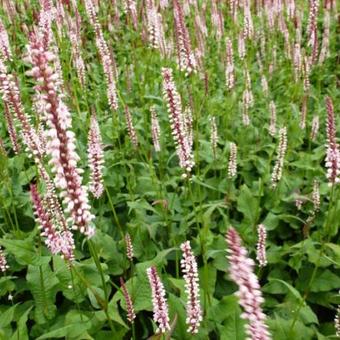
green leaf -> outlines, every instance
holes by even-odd
[[[170,293],[168,297],[169,310],[169,314],[171,318],[171,323],[175,315],[177,315],[177,319],[173,334],[175,338],[181,339],[186,340],[184,339],[189,339],[191,338],[188,334],[187,332],[185,306],[184,301],[179,298],[176,296]]]
[[[287,320],[282,318],[275,314],[275,319],[268,319],[267,322],[270,327],[270,331],[274,340],[285,340],[289,339],[300,340],[312,340],[314,334],[313,330],[309,327],[305,326],[302,322],[298,320],[295,324],[294,328],[292,330],[292,320]]]
[[[6,248],[6,251],[12,254],[20,265],[42,265],[48,263],[50,260],[50,256],[43,256],[37,252],[34,246],[33,234],[24,240],[0,239],[0,245]]]
[[[244,216],[247,221],[253,224],[257,222],[258,216],[258,212],[259,208],[258,199],[255,198],[249,188],[244,184],[241,188],[240,191],[237,202],[237,210],[243,213]]]
[[[330,271],[331,270],[325,269],[321,274],[317,275],[316,276],[314,280],[313,280],[310,288],[312,292],[324,292],[329,291],[333,289],[339,289],[340,287],[340,280],[339,276]]]
[[[222,325],[217,325],[220,334],[220,338],[223,339],[244,340],[245,336],[245,330],[244,332],[245,321],[240,318],[240,310],[236,308],[232,309],[226,318]]]
[[[240,315],[241,311],[241,310],[239,306],[238,298],[234,295],[230,295],[228,296],[224,296],[219,302],[214,305],[213,305],[208,309],[207,318],[210,320],[219,324],[224,322],[229,316],[233,316],[236,310]]]
[[[76,327],[73,325],[68,325],[63,327],[62,327],[44,334],[36,339],[37,340],[49,339],[54,338],[61,338],[66,337],[67,334],[68,336],[68,332],[72,327]]]
[[[303,300],[298,290],[296,289],[291,285],[285,281],[279,279],[273,278],[269,278],[269,281],[279,282],[280,283],[289,289],[289,290],[298,301],[302,301]]]
[[[26,323],[28,319],[28,315],[32,308],[31,306],[27,311],[25,311],[23,315],[22,315],[17,323],[17,328],[16,330],[13,334],[10,340],[19,340],[17,339],[24,340],[29,340],[27,328]]]
[[[28,265],[28,268],[26,278],[35,302],[35,308],[34,310],[35,320],[38,324],[42,324],[50,320],[55,316],[57,309],[54,303],[57,290],[57,286],[59,282],[54,273],[51,269],[49,265],[35,266]]]
[[[0,278],[0,297],[3,296],[9,292],[13,291],[15,288],[15,283],[11,280],[17,278],[14,276],[8,276]]]
[[[14,312],[15,314],[16,305],[14,305],[6,310],[6,311],[1,313],[0,324],[0,328],[3,328],[9,325],[13,320]]]
[[[328,243],[324,244],[332,251],[332,260],[336,263],[339,268],[340,266],[340,245],[332,243]]]
[[[59,282],[58,285],[58,290],[62,291],[63,295],[68,299],[77,303],[84,301],[86,294],[86,288],[77,275],[74,275],[66,263],[59,255],[53,257],[53,269],[56,276]]]
[[[216,268],[210,264],[207,265],[207,266],[199,268],[199,280],[201,289],[207,294],[207,295],[212,297],[215,291],[215,286],[216,282],[217,272]]]

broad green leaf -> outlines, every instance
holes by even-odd
[[[237,200],[237,210],[243,213],[246,220],[252,224],[256,223],[258,216],[259,211],[259,206],[258,199],[255,198],[249,188],[245,185],[243,185],[240,190],[240,193]]]
[[[35,266],[28,265],[28,268],[26,278],[27,281],[35,302],[35,306],[34,310],[35,320],[38,324],[42,324],[50,320],[55,316],[57,309],[55,305],[55,298],[58,287],[57,286],[59,282],[54,273],[51,269],[49,265]]]
[[[310,288],[312,292],[324,292],[329,291],[333,289],[339,289],[340,287],[340,277],[329,270],[327,269],[315,276],[314,280],[312,281],[311,286]]]
[[[72,327],[76,327],[73,325],[68,325],[63,327],[62,327],[52,331],[48,332],[41,336],[36,339],[37,340],[49,339],[58,338],[62,338],[66,337],[67,334],[68,336],[68,332]]]
[[[74,272],[72,272],[64,260],[59,256],[53,256],[53,269],[56,276],[59,282],[58,285],[58,290],[62,291],[63,295],[68,299],[77,303],[84,301],[86,294],[86,290],[84,284]]]
[[[16,305],[10,307],[4,312],[1,313],[0,324],[0,328],[3,328],[9,325],[13,320],[14,312],[15,314]]]
[[[291,285],[285,281],[278,279],[274,278],[270,278],[269,281],[279,282],[280,283],[289,289],[289,290],[298,301],[302,301],[302,298],[298,290]]]
[[[22,315],[17,323],[17,327],[16,331],[13,334],[10,340],[19,340],[17,339],[24,340],[29,340],[27,327],[26,325],[28,318],[29,312],[31,311],[32,307],[31,307]]]
[[[235,308],[231,312],[226,318],[222,325],[217,325],[217,329],[219,330],[221,339],[225,339],[242,340],[245,338],[245,333],[244,329],[245,325],[245,321],[240,318],[240,310],[239,310]]]
[[[10,253],[15,257],[19,264],[24,265],[42,265],[47,264],[50,260],[50,256],[43,256],[37,252],[34,246],[34,235],[32,235],[27,238],[23,240],[0,239],[0,245],[6,248],[6,251]]]
[[[292,324],[293,320],[287,320],[282,318],[277,315],[275,315],[274,319],[268,319],[267,322],[270,327],[270,331],[274,340],[285,340],[289,339],[300,340],[312,340],[314,334],[313,330],[309,327],[305,326],[302,322],[298,320],[292,329]]]

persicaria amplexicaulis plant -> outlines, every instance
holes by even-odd
[[[150,338],[178,340],[194,339],[249,340],[311,340],[331,337],[340,332],[337,268],[340,165],[339,106],[337,87],[337,39],[338,11],[336,0],[142,0],[0,0],[0,339],[50,337],[136,340]]]

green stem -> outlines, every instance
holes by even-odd
[[[104,184],[106,194],[107,194],[108,199],[113,215],[115,221],[119,229],[122,239],[124,239],[124,234],[120,223],[118,217],[113,203],[108,189],[106,185]]]
[[[136,340],[136,337],[135,326],[133,322],[131,326],[132,330],[132,336],[133,340]]]

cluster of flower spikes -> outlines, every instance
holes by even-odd
[[[92,0],[85,0],[85,7],[91,24],[95,32],[96,44],[101,60],[107,84],[107,91],[108,101],[110,106],[112,110],[118,110],[118,98],[116,85],[115,74],[115,63],[113,55],[111,54],[104,37],[101,27],[99,23],[94,5]]]

